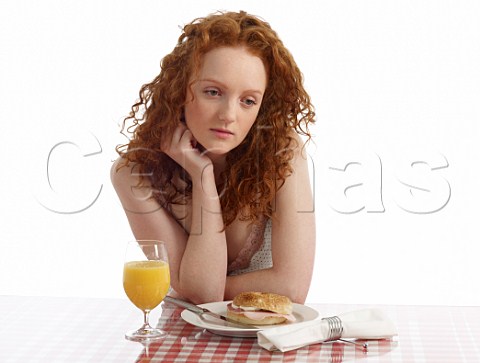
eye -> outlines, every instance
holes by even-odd
[[[216,89],[207,89],[203,91],[205,92],[204,93],[208,96],[215,97],[220,95],[220,91]]]
[[[247,99],[243,99],[245,100],[243,101],[245,105],[249,106],[253,106],[257,104],[256,100],[251,98],[245,98]]]

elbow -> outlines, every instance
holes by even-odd
[[[304,293],[300,292],[296,292],[293,294],[291,294],[291,298],[292,302],[303,305],[305,303],[307,295],[307,292]]]
[[[226,280],[226,276],[217,275],[217,278],[209,274],[200,274],[198,268],[192,267],[192,264],[187,264],[187,268],[180,267],[177,274],[171,274],[171,285],[174,290],[185,299],[197,305],[206,303],[224,301]]]
[[[311,273],[307,272],[302,274],[293,274],[291,268],[287,270],[276,270],[275,273],[276,274],[275,279],[277,281],[282,281],[282,285],[276,285],[277,293],[285,296],[289,297],[292,302],[303,305],[306,301],[310,286],[311,282]],[[295,270],[298,272],[298,269]]]
[[[302,304],[302,306],[305,302],[308,294],[308,288],[306,289],[299,286],[291,286],[286,288],[286,289],[282,294],[289,297],[290,299],[293,303]]]
[[[181,294],[181,295],[184,299],[189,301],[194,304],[197,305],[213,302],[223,301],[223,296],[216,294],[194,293],[183,293],[185,294]]]
[[[213,302],[224,301],[224,289],[205,288],[205,286],[190,286],[183,286],[179,286],[178,289],[174,289],[183,299],[187,300],[196,305],[208,303]]]
[[[282,281],[288,281],[288,283],[284,283],[283,290],[284,291],[283,295],[288,296],[293,303],[301,304],[305,304],[309,290],[310,286],[310,279],[305,278],[305,275],[296,279],[290,279],[287,277]]]
[[[299,304],[305,304],[309,291],[311,284],[311,276],[310,274],[309,278],[303,278],[303,283],[295,284],[296,286],[293,287],[292,296],[292,301]]]
[[[214,294],[208,294],[210,295],[204,294],[197,294],[189,296],[189,299],[193,304],[198,305],[213,302],[223,301],[223,297],[222,295]]]

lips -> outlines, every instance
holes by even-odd
[[[216,128],[212,128],[211,131],[219,138],[225,139],[233,136],[233,132],[230,131],[226,129]]]

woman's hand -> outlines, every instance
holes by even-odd
[[[165,145],[164,152],[186,170],[190,175],[192,179],[200,178],[203,172],[208,166],[212,165],[211,159],[203,152],[197,148],[197,142],[193,135],[186,125],[180,122],[173,134],[169,145]]]

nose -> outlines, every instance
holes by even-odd
[[[235,121],[236,117],[236,108],[237,106],[235,101],[233,100],[225,99],[221,106],[220,110],[218,115],[220,120],[226,123],[231,123]]]

